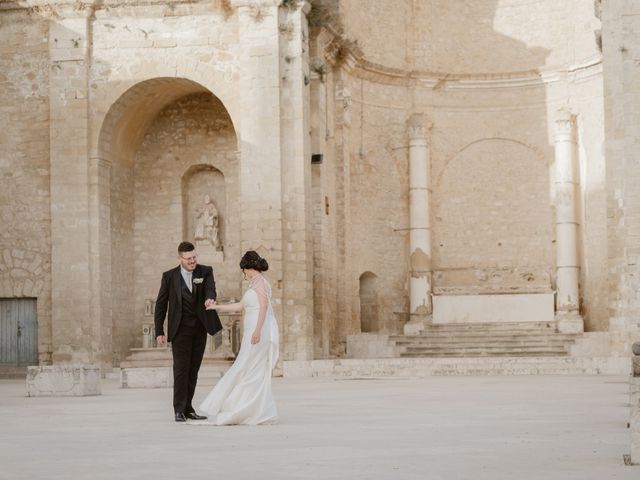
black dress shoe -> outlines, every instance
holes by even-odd
[[[175,414],[175,421],[178,422],[186,422],[186,418],[184,414],[180,412]]]
[[[208,418],[205,416],[201,416],[194,412],[191,412],[186,414],[186,418],[193,420],[205,420]]]

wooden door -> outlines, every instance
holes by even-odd
[[[36,299],[29,298],[0,299],[0,365],[21,366],[38,365],[37,326]]]

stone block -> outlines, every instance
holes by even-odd
[[[155,367],[130,367],[122,368],[120,372],[121,388],[168,388],[173,387],[173,370],[172,366],[159,366]],[[231,365],[231,361],[213,361],[213,362],[200,368],[198,376],[198,385],[213,385],[221,378]]]
[[[390,345],[388,335],[369,333],[364,333],[353,335],[347,335],[347,358],[391,358],[399,356],[394,348]]]
[[[82,365],[54,365],[52,366],[38,366],[28,367],[27,376],[27,396],[31,397],[42,396],[82,396],[101,395],[100,374],[100,368],[96,366]]]
[[[556,315],[556,320],[558,324],[558,331],[561,333],[571,334],[575,334],[584,332],[584,321],[580,315],[571,313],[560,313]]]
[[[148,368],[121,368],[121,384],[122,388],[152,388],[173,387],[173,378],[172,367],[152,367]]]
[[[554,322],[554,312],[553,293],[543,294],[464,295],[437,295],[433,297],[433,324],[480,322]]]
[[[640,464],[640,376],[632,376],[630,379],[630,416],[629,420],[631,441],[630,456],[632,464]],[[638,365],[634,364],[634,368]],[[635,358],[639,358],[637,355]]]

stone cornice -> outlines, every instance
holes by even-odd
[[[140,7],[165,6],[172,5],[176,6],[183,5],[203,5],[216,7],[216,4],[210,0],[6,0],[0,2],[0,12],[17,11],[21,10],[32,11],[38,13],[63,9],[84,10],[88,9],[95,10],[123,7]]]
[[[506,72],[482,73],[449,73],[436,71],[418,70],[410,70],[385,66],[368,60],[358,52],[348,51],[340,65],[348,73],[360,78],[383,84],[453,90],[521,88],[553,83],[569,77],[577,81],[586,79],[602,73],[602,60],[600,56],[586,59],[580,63],[566,66],[548,67],[535,70]],[[340,36],[329,27],[323,27],[316,33],[323,44],[323,54],[326,61],[332,65],[336,65],[336,51],[340,42]]]

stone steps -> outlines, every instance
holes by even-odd
[[[400,357],[489,357],[494,356],[501,357],[510,356],[515,357],[566,356],[570,355],[570,348],[576,339],[576,335],[556,333],[556,324],[544,322],[527,323],[483,323],[428,325],[422,335],[393,335],[388,338]]]
[[[557,334],[537,335],[507,335],[509,334],[493,335],[457,335],[415,336],[411,337],[405,336],[392,336],[388,338],[398,344],[421,344],[427,342],[437,343],[476,342],[545,342],[572,343],[575,339],[574,335]]]
[[[533,347],[529,348],[516,349],[490,348],[483,347],[476,349],[465,349],[461,348],[455,349],[419,349],[402,352],[399,356],[405,358],[434,357],[438,358],[451,357],[558,357],[567,356],[568,352],[562,348],[550,348],[546,349]]]
[[[628,375],[630,371],[630,363],[628,357],[599,357],[527,356],[449,357],[350,359],[333,359],[306,361],[283,361],[283,373],[285,377],[325,377],[347,379],[386,377],[399,377],[410,378],[449,375],[594,375],[602,374],[609,375]]]
[[[120,368],[138,368],[165,367],[173,365],[171,348],[135,348],[130,350],[130,355],[120,362]],[[215,365],[219,363],[225,364],[232,359],[213,357],[206,353],[204,354],[202,365]]]
[[[556,332],[557,328],[555,323],[543,322],[481,322],[476,323],[462,323],[440,324],[435,324],[427,325],[425,332],[448,331],[493,331],[491,332],[504,331],[510,332],[517,331],[529,331],[552,332]]]

